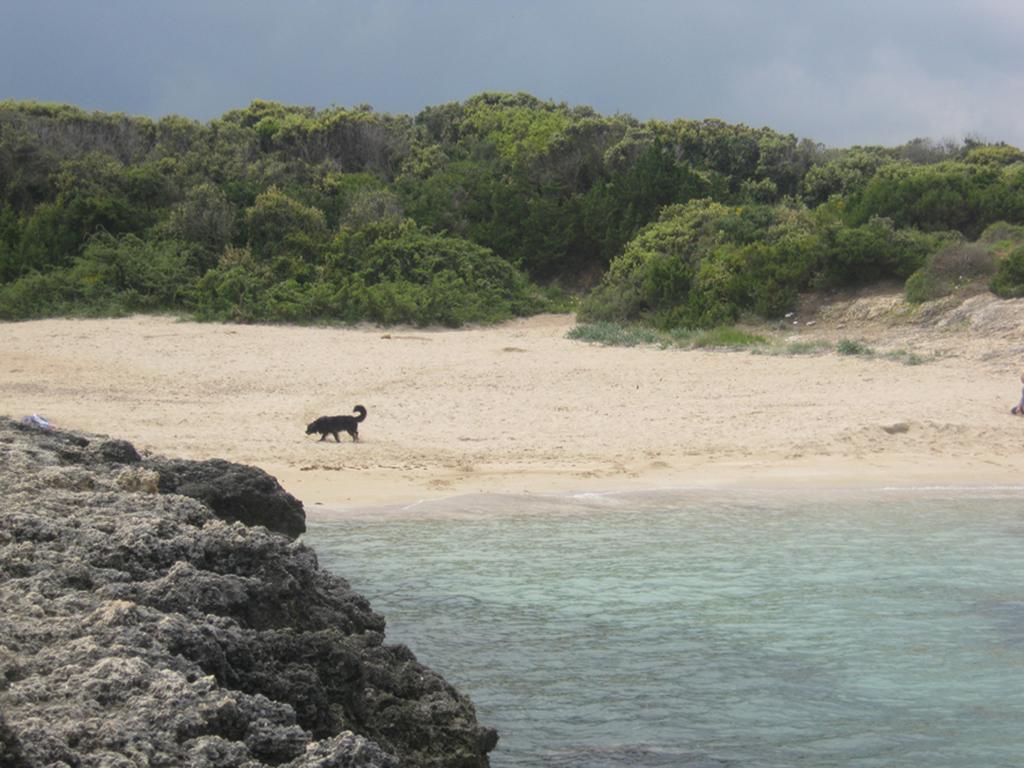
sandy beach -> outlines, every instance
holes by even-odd
[[[0,413],[16,418],[38,412],[57,426],[125,438],[142,450],[189,458],[219,457],[263,467],[305,503],[309,512],[402,503],[468,493],[587,492],[674,487],[868,487],[942,485],[1018,485],[1024,483],[1024,421],[1008,414],[1020,395],[1019,373],[1024,362],[1024,303],[983,296],[910,318],[897,296],[874,296],[803,311],[791,320],[758,329],[773,339],[772,355],[743,351],[604,347],[565,338],[576,322],[571,315],[544,315],[491,327],[454,330],[217,325],[146,316],[116,319],[35,321],[0,325]],[[349,413],[356,403],[369,409],[357,443],[305,436],[305,425],[320,415]],[[788,343],[857,338],[875,351],[873,356],[785,353]],[[900,360],[911,352],[925,362],[911,366]]]

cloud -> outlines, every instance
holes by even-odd
[[[85,107],[157,116],[171,112],[206,120],[259,97],[318,107],[370,103],[382,111],[409,113],[486,90],[526,90],[542,98],[592,106],[605,113],[628,112],[640,118],[715,118],[773,128],[835,145],[902,142],[918,136],[941,138],[974,134],[1024,145],[1024,122],[1017,98],[1024,75],[1018,43],[1024,30],[1024,5],[1004,0],[864,0],[855,4],[799,0],[771,4],[753,0],[643,0],[629,4],[615,0],[431,0],[294,0],[284,3],[267,0],[179,0],[175,2],[36,0],[7,9],[0,33],[0,98],[31,98],[71,102]]]
[[[749,113],[759,115],[764,123],[779,130],[794,131],[811,138],[828,137],[834,145],[865,144],[898,144],[915,137],[959,138],[980,128],[970,104],[974,97],[965,83],[952,79],[932,76],[897,50],[873,50],[858,70],[838,76],[797,61],[774,62],[736,83],[734,101],[745,104]]]

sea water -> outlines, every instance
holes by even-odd
[[[727,494],[679,490],[657,494],[465,497],[403,509],[367,511],[310,524],[306,539],[324,567],[344,577],[388,618],[387,642],[403,643],[475,701],[479,720],[501,733],[492,766],[929,766],[1024,766],[1024,488],[983,490],[946,489],[844,493],[756,492]]]

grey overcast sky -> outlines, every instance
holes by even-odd
[[[205,121],[258,98],[321,108],[366,103],[383,112],[414,114],[426,106],[461,100],[483,91],[525,91],[544,99],[591,106],[604,114],[627,112],[641,119],[715,118],[788,132],[833,146],[900,143],[918,137],[961,139],[965,136],[1024,145],[1024,0],[374,0],[0,0],[0,98],[64,102],[92,109],[158,117],[175,113]]]

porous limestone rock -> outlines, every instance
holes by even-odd
[[[226,462],[187,462],[142,456],[124,441],[39,429],[0,419],[0,766],[200,766],[211,768],[255,768],[266,765],[318,768],[416,766],[485,767],[498,736],[478,723],[472,703],[437,674],[419,664],[408,648],[384,644],[384,620],[343,580],[319,569],[314,551],[287,535],[300,530],[302,506],[270,480]]]

